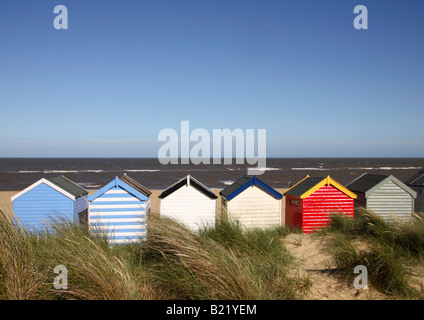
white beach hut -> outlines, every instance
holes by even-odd
[[[193,230],[196,231],[204,225],[213,226],[215,225],[216,212],[216,203],[217,195],[210,189],[193,177],[188,175],[166,189],[159,195],[160,203],[160,215],[171,218],[187,226]]]
[[[254,176],[252,177],[244,176],[220,192],[221,198],[221,217],[225,219],[236,220],[240,223],[242,227],[248,229],[273,227],[282,225],[282,194],[281,194]]]

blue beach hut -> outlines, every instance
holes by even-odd
[[[117,177],[88,198],[89,205],[88,224],[91,232],[100,232],[108,237],[110,244],[116,244],[137,241],[146,237],[146,222],[147,216],[150,206],[150,199],[151,191],[146,188],[125,174],[120,178]]]
[[[89,192],[64,176],[60,176],[52,178],[43,178],[39,180],[15,195],[11,199],[16,220],[23,226],[32,231],[41,231],[48,227],[48,221],[54,218],[63,218],[72,221],[79,221],[85,217],[87,213],[87,201],[85,198]]]

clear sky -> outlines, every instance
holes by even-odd
[[[295,1],[275,0],[156,0],[152,1],[62,0],[4,0],[0,5],[0,157],[156,157],[159,149],[158,134],[164,128],[179,129],[181,120],[189,120],[191,129],[267,129],[267,157],[424,157],[424,1],[303,0]],[[368,8],[368,30],[356,30],[353,26],[354,17],[353,8],[360,3]],[[69,30],[56,30],[53,25],[55,5],[64,5],[68,8]]]

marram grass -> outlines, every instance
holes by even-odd
[[[145,285],[143,274],[139,269],[136,274],[131,265],[118,254],[114,254],[104,239],[90,237],[86,231],[76,225],[65,220],[54,220],[50,221],[48,230],[42,233],[32,233],[6,219],[0,219],[0,298],[17,300],[28,299],[91,299],[95,300],[112,299],[152,299],[151,293]],[[53,283],[58,274],[54,273],[54,268],[60,264],[66,267],[68,274],[68,288],[59,290],[54,288]]]
[[[355,213],[355,219],[349,219],[340,215],[333,215],[329,229],[324,234],[331,233],[331,240],[328,250],[332,257],[338,273],[348,279],[353,279],[356,275],[352,272],[356,265],[362,265],[367,267],[369,284],[381,292],[390,296],[401,298],[422,299],[424,295],[423,289],[418,286],[413,286],[412,277],[415,269],[422,268],[424,253],[424,221],[420,215],[414,215],[411,219],[404,221],[384,221],[372,212],[359,208]]]
[[[44,275],[39,272],[35,257],[36,253],[29,240],[30,236],[24,229],[18,226],[13,226],[10,218],[0,210],[0,299],[22,300],[37,299],[43,298],[45,291],[45,284],[46,280]]]
[[[303,291],[308,288],[309,283],[307,279],[289,276],[289,269],[294,266],[292,260],[282,244],[281,239],[281,234],[272,230],[265,231],[259,230],[243,232],[238,225],[227,222],[220,222],[214,227],[203,230],[198,234],[171,220],[152,216],[149,222],[150,229],[148,239],[144,244],[143,255],[151,273],[156,279],[155,284],[164,295],[173,299],[216,299],[233,300],[242,299],[246,300],[259,299],[292,299],[301,298]]]
[[[285,248],[282,239],[289,231],[284,228],[261,229],[246,231],[236,222],[218,221],[215,226],[206,226],[197,233],[172,220],[149,214],[147,240],[132,244],[111,246],[106,237],[90,234],[83,228],[66,220],[52,219],[44,232],[40,233],[29,232],[0,213],[0,299],[24,300],[73,299],[93,300],[146,299],[218,299],[226,300],[291,299],[302,299],[313,283],[299,274],[297,264]],[[362,210],[356,215],[354,220],[335,215],[328,230],[321,233],[331,239],[328,249],[331,254],[337,273],[350,281],[356,276],[352,271],[356,265],[364,265],[368,268],[369,284],[381,292],[396,298],[423,298],[423,289],[410,283],[414,268],[422,268],[424,255],[424,221],[421,215],[416,215],[410,221],[386,223],[370,212]],[[66,266],[68,273],[68,289],[54,289],[53,283],[57,275],[53,271],[57,265]]]
[[[281,229],[244,232],[235,224],[219,224],[213,228],[206,228],[199,233],[195,233],[174,221],[151,215],[149,219],[148,239],[134,244],[110,246],[106,237],[90,235],[86,229],[62,219],[52,219],[44,232],[33,233],[20,227],[4,217],[0,218],[0,299],[12,299],[16,300],[29,299],[82,299],[87,300],[154,299],[301,299],[303,292],[308,289],[309,280],[289,274],[290,268],[294,267],[293,261],[281,242],[281,238],[285,231]],[[68,272],[68,289],[55,289],[53,283],[58,274],[53,272],[57,265],[65,266]],[[224,239],[234,239],[228,242]]]

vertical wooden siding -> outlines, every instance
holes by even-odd
[[[330,185],[326,185],[319,189],[307,198],[303,200],[303,219],[302,224],[304,233],[308,233],[327,227],[330,220],[330,213],[342,213],[353,218],[354,214],[354,200],[342,192]]]
[[[133,242],[145,238],[146,234],[146,201],[138,199],[120,187],[114,187],[89,203],[89,224],[91,232],[102,232],[108,236],[110,243],[116,243]]]

